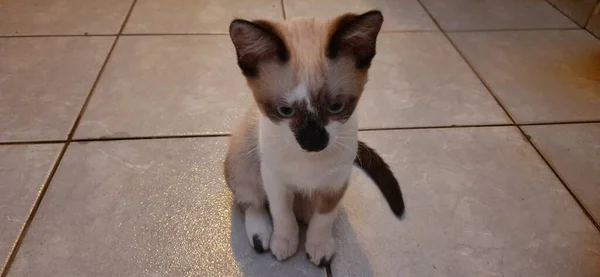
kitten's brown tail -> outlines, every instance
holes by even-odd
[[[358,166],[371,178],[381,191],[393,212],[396,216],[401,217],[403,214],[405,208],[401,190],[397,180],[388,166],[382,158],[371,148],[361,141],[358,141],[358,151],[354,163]]]

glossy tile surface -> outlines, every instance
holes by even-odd
[[[506,29],[539,29],[562,28],[577,28],[575,24],[560,12],[543,0],[458,0],[451,1],[443,0],[422,0],[425,6],[440,25],[442,29],[450,31],[459,30],[483,30]]]
[[[460,124],[475,124],[508,123],[508,120],[500,107],[445,37],[440,33],[426,33],[380,34],[377,45],[377,53],[369,73],[370,78],[359,104],[360,120],[360,127],[365,128],[429,126]]]
[[[125,33],[222,33],[226,34],[228,32],[229,24],[234,18],[242,18],[250,20],[259,19],[264,19],[279,20],[283,19],[283,14],[280,0],[256,0],[250,1],[222,0],[181,0],[177,1],[163,0],[139,0],[134,9],[125,29]]]
[[[557,0],[321,0],[221,0],[54,0],[0,0],[0,268],[1,277],[161,276],[324,276],[340,277],[511,276],[600,277],[600,167],[600,123],[577,123],[581,121],[600,122],[600,41],[570,19],[581,22],[594,0],[569,1]],[[385,18],[370,76],[358,108],[360,137],[379,152],[395,172],[405,195],[407,214],[401,221],[393,216],[374,183],[356,169],[334,228],[339,247],[331,268],[319,269],[305,259],[302,229],[299,253],[281,264],[269,254],[257,255],[247,241],[241,213],[234,205],[223,179],[222,164],[229,135],[253,100],[236,60],[234,48],[227,33],[232,18],[279,20],[303,16],[331,19],[348,12],[359,13],[380,8]],[[21,230],[44,182],[50,184],[27,230]],[[599,11],[588,23],[587,29],[600,35]],[[487,126],[512,124],[505,109],[533,141],[523,137],[516,127]],[[62,160],[56,161],[76,121],[77,127]],[[19,236],[24,240],[11,252]],[[122,26],[125,34],[115,37]],[[562,8],[565,15],[547,2]],[[48,175],[56,164],[56,174]]]
[[[570,0],[549,0],[547,1],[556,7],[569,17],[576,22],[580,26],[585,26],[588,19],[592,13],[597,2],[596,0],[576,0],[578,1]]]
[[[2,0],[0,4],[0,35],[24,35],[73,34],[117,34],[134,0],[70,0],[50,1],[28,0]]]
[[[343,209],[335,231],[338,237],[339,249],[332,267],[334,276],[579,276],[594,277],[600,273],[597,262],[600,245],[600,234],[537,154],[513,127],[495,127],[491,128],[466,128],[435,130],[411,130],[361,133],[361,138],[378,151],[390,165],[402,186],[406,203],[406,213],[403,221],[395,218],[377,188],[362,175],[356,174],[343,200]]]
[[[143,36],[121,37],[99,83],[76,133],[76,137],[120,137],[229,132],[237,124],[237,120],[251,102],[251,94],[237,65],[234,48],[228,36]]]
[[[27,219],[40,189],[44,183],[58,155],[62,146],[61,144],[48,144],[44,145],[26,145],[0,146],[0,272],[2,272],[5,260],[7,259],[24,223]]]
[[[507,109],[519,123],[558,121],[599,120],[600,116],[600,41],[583,30],[547,31],[485,32],[467,33],[451,33],[450,37]]]
[[[535,126],[525,126],[524,130],[531,136],[533,141],[541,152],[557,171],[561,177],[565,181],[595,219],[600,223],[600,123],[594,124],[557,125]]]
[[[382,29],[384,31],[430,30],[437,30],[436,26],[419,3],[417,0],[397,0],[393,1],[385,0],[347,0],[343,1],[325,0],[311,0],[307,1],[297,0],[284,0],[285,11],[288,18],[299,17],[314,17],[322,19],[332,19],[345,13],[353,12],[359,14],[374,9],[380,9],[385,17]]]
[[[136,141],[73,143],[67,151],[11,268],[9,276],[218,276],[322,276],[324,271],[310,264],[301,252],[285,263],[279,263],[269,254],[259,255],[254,253],[247,240],[239,212],[232,208],[231,195],[223,180],[222,162],[227,140],[223,138],[203,139],[171,139]]]
[[[37,140],[51,140],[66,139],[97,76],[113,41],[113,37],[55,37],[51,38],[0,38],[0,141]]]

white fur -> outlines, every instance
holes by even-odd
[[[298,227],[293,210],[293,192],[309,193],[314,190],[321,189],[340,189],[349,178],[357,149],[357,121],[354,115],[344,124],[329,124],[326,129],[330,134],[330,142],[324,150],[317,152],[305,152],[297,143],[292,132],[287,124],[274,124],[267,118],[261,115],[259,121],[259,146],[261,161],[261,172],[263,184],[269,201],[273,220],[274,230],[270,245],[271,251],[278,260],[287,259],[296,252],[298,243]],[[313,231],[308,233],[307,242],[314,243],[325,241],[327,245],[311,247],[315,259],[325,257],[330,258],[335,248],[335,241],[332,245],[331,227],[335,218],[336,212],[330,214],[314,216],[309,225],[309,229],[320,230],[329,229],[324,233]]]
[[[294,192],[290,186],[280,182],[277,178],[273,166],[260,171],[263,179],[263,184],[268,198],[272,216],[274,230],[270,246],[272,254],[279,260],[284,260],[290,257],[297,251],[298,243],[298,235],[299,231],[293,209]]]
[[[311,261],[318,266],[323,258],[328,261],[331,259],[335,252],[336,248],[336,243],[332,231],[334,222],[337,216],[338,207],[326,215],[318,213],[314,214],[309,224],[309,227],[307,231],[306,252],[309,256]]]
[[[287,98],[288,104],[292,104],[294,102],[298,101],[302,101],[306,103],[307,105],[307,110],[314,113],[314,108],[311,101],[309,92],[305,84],[300,84],[294,88]]]
[[[245,212],[245,221],[246,233],[249,240],[251,244],[255,247],[254,244],[253,236],[257,235],[261,242],[263,250],[268,250],[272,233],[272,224],[268,214],[266,210],[262,206],[250,205]]]

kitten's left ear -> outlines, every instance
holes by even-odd
[[[376,52],[376,40],[383,22],[383,16],[379,10],[373,10],[360,15],[352,14],[346,14],[339,17],[335,20],[332,26],[332,33],[326,51],[326,56],[332,60],[340,56],[347,55],[355,59],[357,69],[368,69],[373,58]]]

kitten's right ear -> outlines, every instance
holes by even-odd
[[[376,42],[378,34],[382,26],[383,20],[383,16],[379,10],[373,10],[360,15],[354,14],[346,14],[339,17],[333,22],[333,31],[330,37],[330,40],[326,50],[326,54],[328,58],[334,59],[341,55],[347,55],[355,59],[357,69],[368,69],[372,60],[376,53]]]
[[[274,61],[285,62],[289,61],[289,52],[283,40],[272,23],[264,20],[248,21],[240,19],[236,19],[231,22],[229,32],[232,41],[236,49],[238,64],[245,76],[250,77],[254,77],[258,75],[258,67],[261,63]]]

